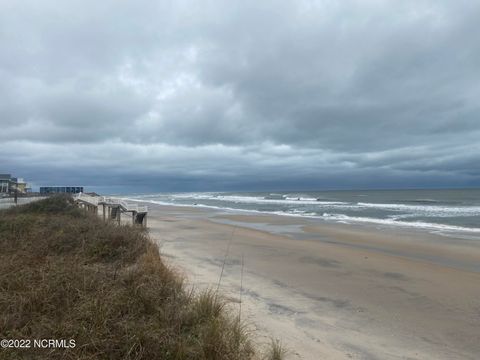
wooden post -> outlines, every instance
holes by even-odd
[[[103,216],[103,220],[105,223],[106,217],[105,204],[102,204]]]
[[[121,222],[121,214],[120,207],[118,207],[117,210],[117,219],[119,226]]]
[[[147,214],[146,212],[143,218],[142,225],[145,227],[147,227]]]
[[[135,224],[135,219],[136,215],[134,211],[132,211],[132,226],[136,225]]]

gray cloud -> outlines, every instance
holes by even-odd
[[[271,187],[305,187],[479,186],[480,134],[480,83],[474,75],[480,72],[480,44],[476,38],[480,6],[468,1],[355,1],[329,2],[321,1],[211,2],[207,3],[142,1],[123,3],[112,1],[100,2],[26,1],[0,4],[0,162],[5,171],[15,172],[38,183],[77,182],[99,186],[110,184],[184,190]]]

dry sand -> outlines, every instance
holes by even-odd
[[[160,244],[163,255],[185,272],[189,282],[199,288],[209,287],[216,288],[227,248],[229,252],[220,286],[221,292],[231,300],[231,307],[238,312],[242,301],[242,317],[257,328],[258,342],[268,342],[267,333],[280,340],[290,349],[288,359],[480,359],[480,244],[477,240],[461,239],[404,230],[382,229],[336,224],[285,216],[238,215],[192,207],[153,206],[149,205],[148,223],[153,238]],[[241,283],[242,256],[244,260],[243,287]]]

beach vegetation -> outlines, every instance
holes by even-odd
[[[271,341],[271,345],[266,355],[265,360],[280,360],[284,359],[287,353],[286,349],[278,339],[272,339]]]
[[[0,349],[0,358],[5,359],[34,358],[39,359],[107,359],[142,360],[163,359],[167,360],[198,359],[210,360],[281,359],[283,355],[278,343],[267,349],[254,343],[252,335],[242,321],[230,311],[225,300],[215,291],[194,292],[188,289],[179,273],[164,262],[157,247],[150,239],[147,231],[140,227],[104,223],[100,218],[80,211],[69,197],[57,196],[0,212],[0,339],[45,339],[66,340],[60,346],[37,348],[14,348]]]

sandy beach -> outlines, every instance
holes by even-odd
[[[477,359],[480,352],[480,247],[479,240],[455,238],[409,230],[336,224],[294,217],[244,213],[238,214],[194,207],[157,206],[150,204],[148,223],[152,237],[158,242],[164,256],[180,271],[184,272],[188,283],[198,288],[217,288],[225,255],[229,251],[219,289],[230,301],[230,306],[239,311],[244,319],[256,329],[259,343],[271,341],[264,334],[269,334],[281,340],[289,350],[289,359]]]

